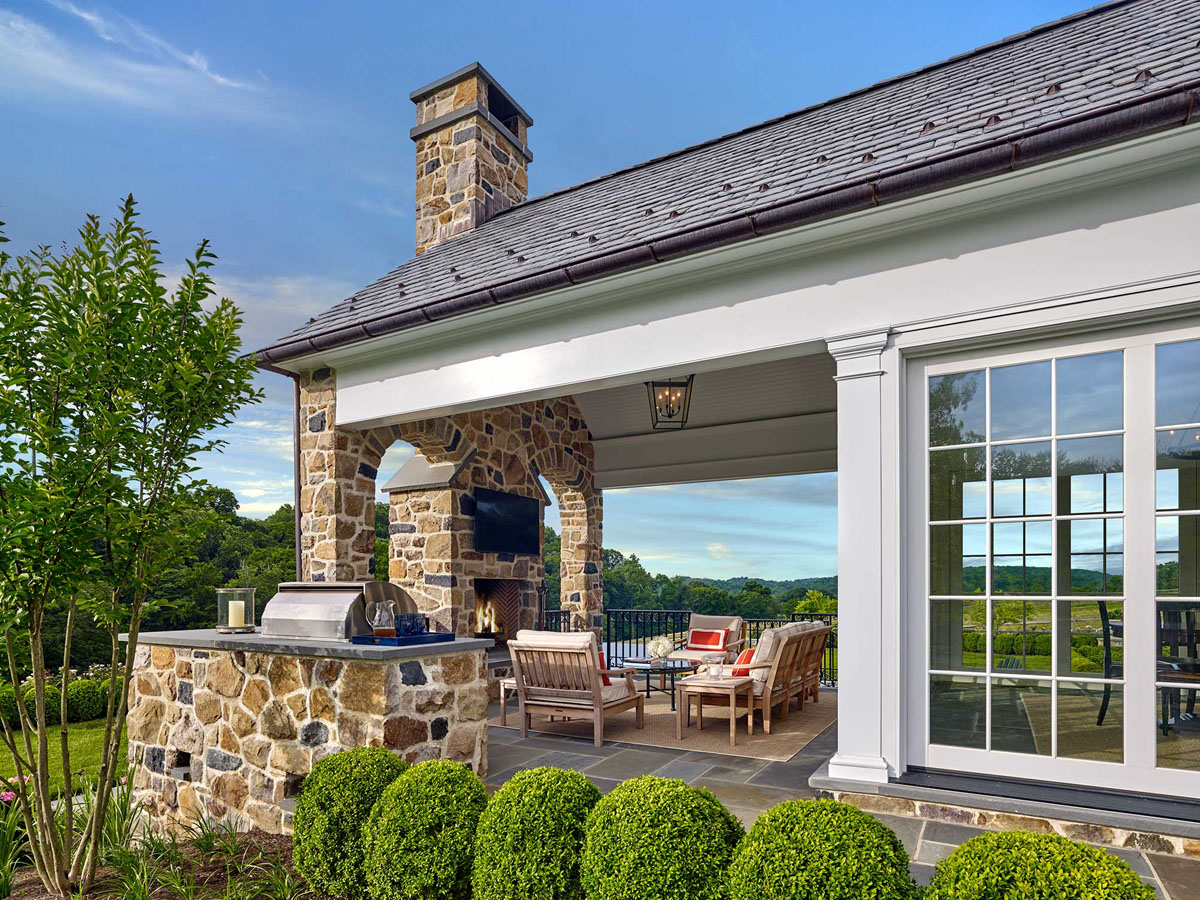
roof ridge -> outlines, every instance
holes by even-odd
[[[570,193],[589,186],[724,142],[881,89],[1020,42],[1082,20],[1146,0],[1109,0],[1103,3],[1033,27],[947,58],[830,98],[682,148],[563,187],[536,196],[502,210],[487,221],[495,221],[548,199]]]

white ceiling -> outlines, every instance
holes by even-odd
[[[604,488],[828,471],[836,468],[836,411],[835,362],[827,353],[822,353],[696,374],[687,424],[681,431],[653,431],[646,387],[641,383],[575,395],[595,440],[598,484]]]

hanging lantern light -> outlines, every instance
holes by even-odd
[[[685,378],[671,378],[646,382],[652,414],[652,428],[660,430],[675,430],[683,428],[686,423],[690,402],[691,391],[694,375],[690,375]]]

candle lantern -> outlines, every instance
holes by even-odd
[[[246,633],[255,631],[255,610],[254,606],[255,588],[224,588],[216,590],[217,602],[217,631],[223,633]]]
[[[657,430],[674,430],[683,428],[687,420],[694,374],[681,378],[671,378],[646,382],[652,417],[652,427]]]

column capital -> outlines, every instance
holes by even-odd
[[[836,382],[865,377],[878,377],[883,375],[880,358],[887,345],[890,331],[885,329],[826,338],[827,350],[837,362]]]

